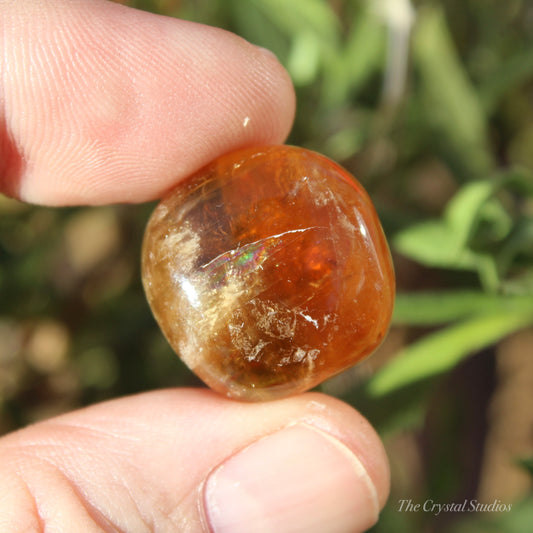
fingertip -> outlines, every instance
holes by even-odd
[[[5,166],[3,190],[30,202],[53,205],[141,202],[159,197],[173,185],[224,153],[234,149],[255,144],[277,144],[284,141],[290,129],[294,114],[294,91],[287,73],[275,58],[235,35],[220,29],[143,12],[109,2],[82,0],[76,2],[61,1],[35,4],[29,11],[20,3],[10,3],[2,16],[15,22],[4,25],[4,75],[1,79],[0,117],[5,117],[4,137],[15,148],[17,157],[0,155],[0,167]]]
[[[368,474],[375,488],[380,510],[384,507],[390,492],[390,469],[386,450],[379,436],[368,420],[358,411],[354,407],[339,399],[319,392],[311,392],[298,397],[306,400],[312,407],[312,413],[322,412],[322,416],[314,417],[309,423],[330,434],[345,445],[359,460]]]
[[[294,119],[296,104],[296,98],[292,81],[287,71],[279,61],[276,55],[268,49],[261,47],[255,47],[258,53],[263,66],[262,70],[263,74],[262,79],[268,81],[269,90],[270,94],[263,112],[265,122],[271,120],[270,130],[261,131],[262,129],[259,122],[256,123],[257,132],[256,134],[260,137],[253,143],[258,144],[278,144],[284,141],[289,135]],[[260,138],[265,135],[264,139]]]

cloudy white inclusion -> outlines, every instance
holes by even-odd
[[[196,289],[187,278],[182,278],[178,281],[189,302],[194,308],[198,308],[200,304],[198,294]]]

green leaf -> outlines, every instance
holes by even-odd
[[[317,76],[320,64],[321,54],[320,45],[313,33],[306,31],[302,31],[294,37],[287,63],[287,68],[295,85],[306,85],[312,82]]]
[[[252,4],[282,33],[290,40],[290,50],[286,62],[286,66],[295,84],[299,86],[309,85],[314,81],[326,57],[334,56],[338,53],[340,29],[339,22],[335,13],[328,4],[319,0],[295,0],[288,2],[281,0],[252,0]]]
[[[376,15],[375,10],[364,8],[357,13],[357,17],[351,26],[344,48],[338,53],[332,54],[325,63],[324,94],[325,105],[334,106],[344,104],[350,93],[359,91],[370,76],[383,67],[385,58],[385,40],[386,34],[384,25]]]
[[[467,356],[491,345],[513,332],[533,323],[533,312],[510,312],[506,311],[475,317],[432,334],[428,335],[400,352],[389,364],[384,367],[369,381],[368,386],[369,393],[375,396],[381,396],[420,380],[434,376],[449,370]]]
[[[294,38],[303,32],[312,33],[316,38],[333,43],[337,42],[339,33],[339,22],[335,13],[328,3],[318,0],[292,0],[288,2],[285,0],[252,0],[252,3],[256,5],[268,18],[288,35]]]
[[[533,170],[519,166],[508,169],[501,173],[500,177],[503,184],[508,185],[511,189],[524,196],[528,196],[533,199]]]
[[[284,30],[283,31],[257,6],[255,2],[242,2],[238,0],[228,0],[226,6],[230,14],[233,19],[234,29],[238,34],[255,44],[271,50],[285,66],[291,47],[292,35],[288,36]]]
[[[396,235],[393,240],[394,247],[402,254],[430,267],[467,269],[474,270],[476,265],[475,256],[471,251],[461,248],[461,236],[456,235],[444,221],[426,221],[407,228]]]
[[[502,285],[502,289],[505,294],[512,295],[520,295],[526,293],[533,294],[533,269],[530,268],[519,275],[509,280],[504,281]]]
[[[451,153],[452,161],[459,164],[465,176],[483,177],[493,164],[488,147],[486,119],[479,98],[460,61],[453,44],[442,9],[434,6],[420,10],[413,40],[413,59],[420,77],[421,96],[427,119]]]
[[[481,101],[484,108],[487,112],[492,111],[499,103],[502,98],[507,93],[523,83],[527,83],[533,76],[533,48],[530,46],[525,46],[523,50],[518,50],[512,55],[505,58],[492,73],[490,77],[483,81],[480,88]]]
[[[446,222],[456,241],[456,245],[459,249],[465,247],[472,233],[478,219],[480,211],[483,206],[491,197],[494,193],[497,183],[492,181],[484,180],[486,181],[478,181],[464,185],[450,201],[447,206],[444,217]]]
[[[405,229],[396,235],[394,243],[399,252],[428,266],[465,269],[475,269],[478,263],[478,256],[467,248],[468,241],[475,228],[482,207],[492,196],[498,183],[494,181],[477,181],[463,186],[448,204],[442,220],[432,221],[425,221]]]
[[[500,312],[519,313],[533,312],[533,295],[510,296],[472,291],[449,291],[445,292],[409,293],[397,294],[392,323],[397,324],[423,326],[438,325],[460,320],[484,313],[496,313]]]
[[[497,174],[490,180],[470,182],[462,186],[447,206],[441,220],[427,220],[408,227],[397,233],[393,239],[394,246],[401,253],[427,266],[433,267],[476,271],[484,288],[489,291],[495,292],[501,290],[507,274],[512,271],[517,258],[533,257],[531,253],[533,241],[533,219],[527,214],[533,205],[529,198],[533,190],[533,180],[530,173],[519,169],[514,169]],[[501,197],[495,195],[502,189],[508,194]]]
[[[512,231],[512,221],[499,201],[493,197],[494,193],[509,180],[499,179],[471,182],[463,186],[450,201],[441,220],[423,222],[407,228],[398,233],[393,240],[396,249],[405,255],[427,266],[442,268],[463,269],[477,271],[483,285],[487,290],[496,291],[501,284],[497,258],[478,247],[472,246],[472,241],[481,221],[485,221],[486,235],[502,240]],[[493,244],[491,240],[487,246]]]

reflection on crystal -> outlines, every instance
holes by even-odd
[[[200,304],[200,301],[195,287],[189,280],[185,278],[181,278],[179,281],[179,285],[185,294],[188,300],[194,308],[198,308]]]

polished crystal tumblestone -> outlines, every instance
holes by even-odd
[[[144,239],[142,265],[144,287],[154,315],[170,344],[192,370],[213,389],[234,398],[245,400],[268,400],[305,391],[356,363],[369,354],[381,343],[389,326],[394,298],[394,275],[389,250],[375,211],[367,194],[355,179],[338,165],[317,153],[290,146],[270,146],[243,150],[223,156],[172,190],[156,208],[149,222]]]

